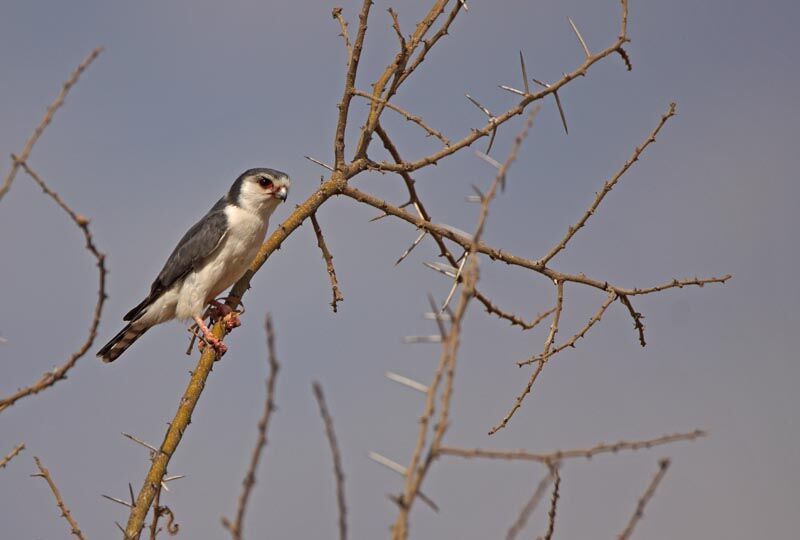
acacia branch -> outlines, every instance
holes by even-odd
[[[570,347],[574,348],[577,341],[585,336],[588,331],[601,319],[608,308],[614,301],[617,297],[616,293],[610,292],[603,303],[585,325],[569,339],[562,344],[549,351],[547,355],[538,355],[524,361],[516,362],[519,367],[537,362],[545,361],[554,356],[565,349]]]
[[[443,341],[441,357],[432,381],[427,390],[425,409],[420,419],[416,445],[407,471],[404,491],[399,500],[399,511],[392,529],[393,540],[405,540],[408,535],[409,514],[415,499],[419,494],[422,483],[432,463],[437,456],[449,423],[449,415],[462,322],[469,303],[473,296],[478,277],[476,250],[484,229],[490,205],[505,177],[507,170],[516,158],[518,151],[532,124],[537,110],[533,109],[517,138],[505,163],[501,165],[489,190],[482,199],[478,222],[465,258],[464,276],[461,294],[457,305],[450,317],[450,327]],[[434,413],[436,393],[443,378],[444,386],[441,397],[441,407],[432,437],[430,446],[424,459],[422,457],[426,442],[429,425]]]
[[[341,31],[340,36],[343,38],[347,53],[348,65],[352,57],[353,49],[350,39],[348,28],[348,24],[342,14],[342,7],[335,7],[332,11],[332,17],[338,21]]]
[[[558,467],[558,464],[552,464],[550,468],[553,479],[553,488],[550,507],[548,513],[548,526],[547,531],[544,537],[544,540],[551,540],[554,532],[557,507],[558,501],[560,497],[560,489],[561,479]]]
[[[399,106],[393,103],[377,97],[357,89],[353,90],[354,95],[383,103],[385,106],[403,116],[406,120],[414,123],[424,130],[429,136],[433,136],[439,140],[446,146],[450,146],[450,139],[448,138],[439,131],[431,127],[419,116],[415,116]]]
[[[61,89],[55,100],[51,103],[39,124],[35,129],[26,142],[18,158],[12,156],[12,166],[7,174],[3,183],[0,187],[0,201],[4,196],[9,190],[21,164],[28,159],[34,146],[52,120],[56,112],[63,104],[67,95],[72,87],[77,83],[82,74],[104,49],[101,46],[91,51],[87,56],[71,74],[63,84]]]
[[[544,496],[546,490],[552,480],[552,474],[549,473],[540,480],[534,492],[521,510],[517,518],[508,531],[506,535],[506,540],[515,540],[518,535],[526,525],[529,518],[536,509]]]
[[[344,475],[339,448],[333,425],[333,420],[326,404],[322,387],[318,382],[314,382],[312,387],[314,395],[316,399],[325,428],[325,430],[332,456],[336,489],[336,496],[339,513],[338,525],[340,540],[346,540],[347,536],[347,510],[345,498],[344,483]]]
[[[336,274],[333,262],[333,257],[328,248],[325,242],[321,228],[316,218],[316,214],[312,213],[310,217],[315,235],[316,235],[318,246],[325,262],[331,285],[333,298],[331,304],[333,311],[337,313],[337,308],[338,302],[343,301],[344,298],[339,288]]]
[[[339,112],[334,140],[335,170],[342,171],[345,162],[344,155],[345,145],[344,141],[350,103],[352,99],[355,81],[366,32],[369,13],[373,0],[364,0],[359,17],[359,24],[355,40],[351,50],[348,50],[348,65],[342,98],[338,106]],[[345,25],[342,33],[346,31]]]
[[[601,190],[597,193],[595,199],[577,222],[573,225],[569,227],[566,234],[543,258],[538,261],[541,265],[545,265],[562,250],[565,249],[568,243],[577,232],[585,225],[589,218],[593,215],[600,204],[605,197],[613,188],[624,174],[637,162],[644,151],[648,146],[656,141],[656,137],[667,121],[676,114],[676,104],[671,102],[667,112],[663,114],[659,122],[640,146],[636,147],[632,155],[614,175],[613,177],[606,182]]]
[[[5,468],[9,462],[25,449],[25,443],[20,443],[11,450],[12,451],[0,460],[0,469]]]
[[[138,540],[149,510],[167,472],[167,467],[182,438],[184,433],[191,421],[192,414],[200,397],[217,358],[213,347],[206,347],[200,357],[181,399],[177,410],[157,453],[152,456],[151,465],[134,504],[131,510],[125,530],[125,540]],[[223,339],[225,332],[225,322],[220,319],[212,328],[213,335],[218,339]],[[228,300],[229,307],[235,307],[236,303],[232,298]]]
[[[604,454],[616,454],[622,451],[635,451],[673,443],[681,441],[692,441],[708,435],[706,431],[698,429],[690,432],[667,435],[651,439],[632,441],[620,441],[611,444],[601,443],[589,448],[581,449],[559,450],[546,453],[535,453],[523,450],[499,450],[471,449],[452,447],[440,447],[439,454],[465,458],[481,458],[488,459],[529,461],[547,464],[562,461],[566,459],[591,459],[597,455]]]
[[[560,318],[563,308],[563,299],[564,283],[557,280],[555,284],[557,291],[557,297],[556,304],[550,331],[545,342],[544,349],[535,371],[531,375],[527,384],[523,390],[517,397],[514,404],[501,421],[490,430],[488,434],[492,435],[501,429],[505,428],[512,417],[521,406],[524,399],[530,392],[534,384],[550,356],[550,349],[554,342],[559,326]]]
[[[647,504],[654,494],[656,490],[667,471],[671,463],[667,457],[659,461],[659,468],[657,472],[654,476],[646,490],[638,501],[634,512],[625,528],[618,536],[618,540],[628,540],[633,532],[634,529],[643,516],[644,510]]]
[[[518,256],[478,241],[475,252],[487,255],[490,259],[500,261],[510,265],[530,269],[556,281],[580,283],[607,292],[613,292],[619,295],[635,296],[688,286],[702,286],[712,283],[724,283],[732,277],[730,274],[719,277],[704,278],[674,279],[668,282],[645,288],[627,288],[611,284],[607,281],[591,278],[583,274],[571,274],[557,271],[549,267],[540,265],[537,261]],[[341,193],[357,201],[368,205],[441,237],[452,241],[466,249],[470,247],[472,239],[465,235],[457,233],[450,227],[432,223],[416,217],[410,213],[375,196],[345,184],[341,189]]]
[[[262,415],[257,425],[258,433],[256,444],[252,452],[249,467],[242,484],[242,491],[239,498],[235,520],[232,524],[227,518],[222,517],[222,524],[231,534],[233,540],[240,540],[243,536],[243,526],[245,513],[251,492],[256,481],[256,472],[263,452],[268,442],[267,435],[270,418],[275,409],[275,389],[277,376],[280,368],[275,350],[275,336],[271,317],[268,313],[265,320],[265,328],[267,339],[269,373],[266,384],[266,397]]]
[[[469,146],[477,140],[490,135],[500,126],[515,116],[520,115],[530,104],[558,91],[558,90],[578,77],[585,76],[591,66],[606,57],[616,52],[629,39],[623,32],[611,46],[585,59],[583,63],[572,71],[563,75],[561,79],[537,92],[524,96],[517,105],[498,116],[490,118],[488,122],[481,128],[472,130],[469,134],[445,148],[418,160],[401,164],[394,164],[386,162],[372,162],[365,157],[357,154],[355,164],[377,170],[394,172],[402,170],[410,172],[432,164],[436,164],[440,160],[453,154],[459,150]],[[622,20],[627,21],[628,4],[627,0],[622,0]],[[622,23],[622,30],[626,30],[626,22]]]
[[[61,365],[46,373],[37,381],[33,384],[17,391],[13,394],[0,400],[0,412],[15,404],[19,400],[28,396],[36,394],[52,386],[59,381],[67,378],[67,373],[74,367],[78,360],[86,354],[93,345],[101,318],[106,298],[106,280],[105,255],[96,248],[89,226],[90,221],[87,217],[77,213],[61,199],[21,157],[12,156],[15,163],[22,167],[25,171],[56,204],[64,210],[81,231],[84,237],[86,248],[96,260],[98,271],[98,286],[97,297],[88,334],[82,345]]]
[[[41,477],[46,481],[56,500],[57,505],[62,515],[69,524],[71,529],[71,533],[80,540],[85,540],[82,532],[62,498],[59,490],[52,478],[48,470],[41,463],[38,457],[34,457],[36,465],[39,470],[39,473],[30,475],[34,477]]]

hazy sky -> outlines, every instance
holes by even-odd
[[[800,493],[800,398],[794,387],[800,376],[793,339],[798,329],[798,184],[796,23],[800,10],[795,2],[687,1],[631,1],[631,73],[612,57],[561,92],[571,132],[565,136],[553,102],[548,99],[486,227],[487,242],[532,258],[546,253],[675,100],[679,113],[552,266],[635,287],[681,277],[734,274],[728,285],[673,291],[637,300],[636,307],[646,315],[648,347],[641,349],[625,309],[616,304],[583,342],[553,360],[509,428],[487,437],[528,378],[513,362],[541,349],[545,330],[527,334],[472,307],[462,344],[448,445],[548,450],[704,428],[712,433],[706,440],[570,464],[564,469],[557,538],[612,538],[622,529],[662,456],[673,456],[673,465],[636,531],[637,538],[788,538],[797,534]],[[333,132],[346,61],[329,2],[194,2],[4,1],[0,27],[0,151],[18,152],[71,69],[96,45],[107,48],[71,94],[29,161],[76,210],[91,217],[97,245],[108,254],[109,296],[96,349],[119,329],[122,315],[140,300],[177,240],[247,167],[268,166],[289,172],[294,181],[288,205],[277,211],[273,226],[315,189],[323,170],[302,155],[332,161]],[[246,525],[249,538],[334,538],[336,513],[330,457],[310,387],[314,379],[324,384],[343,452],[352,538],[383,538],[397,511],[386,495],[401,490],[401,478],[366,458],[371,449],[407,464],[423,404],[422,395],[383,378],[387,369],[427,382],[440,353],[437,345],[402,345],[401,337],[435,331],[423,318],[426,290],[444,298],[450,283],[421,265],[438,254],[428,239],[398,268],[392,264],[417,234],[408,224],[388,220],[367,223],[377,212],[343,199],[330,201],[319,213],[346,298],[338,314],[331,313],[327,275],[310,226],[299,229],[254,279],[243,327],[227,338],[231,350],[215,370],[169,473],[186,474],[165,497],[187,538],[225,537],[218,517],[233,514],[263,401],[266,370],[262,320],[267,309],[274,314],[280,362],[276,413]],[[0,537],[12,539],[68,538],[69,533],[44,482],[30,478],[35,454],[49,467],[87,538],[113,538],[128,512],[99,494],[126,497],[128,481],[138,490],[148,465],[146,452],[120,436],[121,430],[158,444],[196,360],[183,355],[188,334],[175,322],[152,331],[112,366],[86,356],[63,383],[0,414],[0,455],[24,440],[29,449],[0,473]],[[462,97],[466,91],[497,113],[515,102],[498,84],[520,85],[517,55],[523,49],[531,76],[552,81],[583,59],[565,17],[573,17],[594,51],[611,44],[618,32],[618,0],[473,2],[396,100],[454,139],[483,124],[483,115]],[[64,360],[83,341],[95,298],[96,272],[78,231],[23,174],[0,204],[2,309],[0,316],[0,394],[8,394]],[[442,507],[438,515],[419,505],[411,516],[413,538],[496,538],[504,534],[545,469],[523,464],[450,460],[437,461],[423,488]],[[469,151],[415,176],[434,220],[471,231],[478,208],[463,201],[471,183],[487,186],[493,170]],[[553,287],[543,277],[482,261],[482,288],[503,306],[530,317],[553,304]],[[366,90],[397,48],[386,7],[396,7],[408,33],[423,4],[377,2],[373,9],[358,86]],[[603,294],[568,285],[561,337],[580,327],[603,301]],[[405,156],[422,156],[438,147],[388,110],[386,124]],[[402,182],[391,175],[358,178],[356,186],[403,203]],[[504,157],[519,123],[502,128],[492,154]],[[542,535],[547,518],[541,508],[524,534]],[[358,2],[344,2],[344,12],[354,28]],[[362,105],[354,108],[353,128],[363,123]]]

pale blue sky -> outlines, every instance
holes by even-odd
[[[800,14],[796,2],[631,1],[631,74],[613,57],[561,92],[571,133],[565,137],[553,102],[547,101],[487,225],[486,241],[527,256],[539,257],[558,239],[674,100],[680,111],[553,267],[637,287],[684,276],[734,274],[728,285],[676,291],[641,299],[635,306],[646,315],[649,346],[641,350],[626,312],[616,305],[583,343],[553,360],[510,427],[490,439],[485,432],[503,415],[528,377],[513,362],[541,348],[543,330],[531,336],[472,309],[460,358],[449,445],[549,450],[707,427],[712,437],[695,443],[573,463],[564,470],[557,538],[612,537],[620,531],[663,455],[674,463],[635,534],[640,538],[789,538],[797,533],[800,492],[800,400],[794,386],[800,378],[794,343],[800,291],[797,280],[798,124],[795,22]],[[70,2],[4,0],[0,27],[0,148],[4,156],[19,150],[67,75],[95,45],[105,47],[33,152],[30,162],[74,208],[91,217],[98,246],[108,254],[109,296],[97,346],[117,332],[122,315],[141,298],[176,241],[246,167],[267,166],[287,171],[294,179],[290,206],[312,193],[323,170],[303,159],[304,154],[331,161],[333,127],[345,69],[343,48],[327,2]],[[449,283],[421,265],[438,253],[426,242],[398,268],[392,264],[416,235],[411,226],[389,220],[368,224],[375,211],[334,199],[319,213],[346,298],[338,314],[331,314],[327,276],[310,227],[299,229],[253,281],[243,327],[228,338],[231,351],[215,371],[169,473],[186,475],[167,496],[187,539],[225,536],[218,517],[233,513],[263,400],[263,313],[273,312],[281,363],[277,412],[247,522],[250,538],[325,538],[334,537],[336,513],[329,455],[309,384],[322,381],[335,419],[344,458],[352,538],[385,536],[396,510],[385,495],[400,490],[400,478],[365,457],[374,449],[404,464],[410,457],[422,396],[383,378],[387,369],[427,381],[438,356],[438,347],[401,345],[401,336],[430,332],[425,291],[444,297]],[[29,478],[37,454],[50,469],[89,538],[112,538],[127,512],[99,495],[125,496],[130,481],[137,490],[147,466],[146,453],[118,435],[122,430],[158,444],[195,360],[183,356],[187,333],[172,323],[152,331],[111,367],[87,356],[59,385],[0,414],[0,454],[23,440],[29,449],[0,473],[0,518],[4,538],[67,538],[68,531],[42,481]],[[462,96],[467,91],[496,112],[514,102],[497,84],[519,85],[517,50],[524,50],[530,75],[552,80],[581,61],[582,53],[565,19],[572,16],[593,50],[611,44],[618,31],[618,1],[474,2],[396,100],[455,139],[484,120]],[[61,362],[83,339],[94,298],[95,271],[78,232],[22,174],[0,205],[2,309],[0,327],[0,393],[5,395]],[[475,463],[447,459],[437,462],[424,488],[442,507],[437,516],[421,505],[412,516],[414,538],[495,538],[503,534],[544,470],[523,464]],[[471,184],[488,185],[492,171],[485,163],[467,152],[415,177],[434,219],[470,231],[477,208],[463,202]],[[552,304],[552,287],[544,278],[484,261],[482,287],[502,305],[530,317]],[[408,33],[420,8],[375,2],[358,87],[366,89],[397,47],[385,9],[394,5]],[[562,336],[584,324],[603,296],[568,286]],[[421,156],[437,147],[388,111],[386,120],[404,155]],[[402,203],[402,185],[396,177],[375,175],[356,180],[356,186]],[[503,156],[520,124],[502,128],[493,153]],[[547,520],[540,510],[526,535],[541,535]],[[353,22],[358,2],[340,2]]]

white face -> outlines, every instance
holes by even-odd
[[[238,204],[244,209],[256,212],[272,212],[282,202],[287,198],[291,182],[288,176],[282,173],[257,172],[247,177],[241,185]]]

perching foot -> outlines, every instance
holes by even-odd
[[[199,343],[200,350],[203,351],[206,344],[214,348],[218,358],[221,358],[227,351],[227,347],[221,340],[217,339],[206,325],[202,318],[195,316],[194,319],[200,331],[202,332],[203,338]]]

